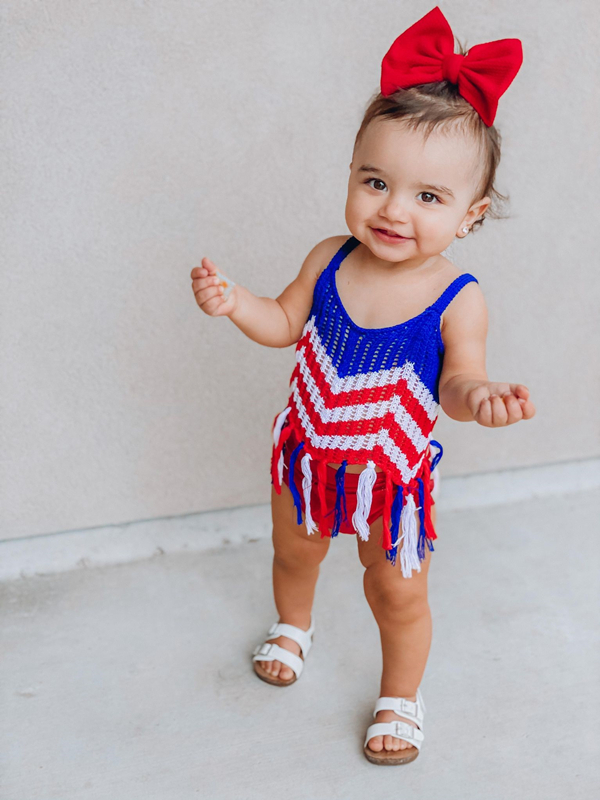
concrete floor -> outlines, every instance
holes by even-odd
[[[1,634],[0,797],[4,800],[132,800],[206,798],[210,800],[319,800],[414,797],[426,800],[518,800],[598,797],[600,783],[599,622],[600,490],[484,508],[441,512],[429,581],[435,638],[421,688],[427,708],[424,744],[416,763],[388,769],[369,764],[362,754],[362,741],[379,688],[380,656],[378,631],[362,592],[362,576],[354,536],[336,538],[323,565],[315,602],[316,640],[300,680],[288,689],[273,688],[254,677],[249,655],[276,617],[270,586],[271,545],[267,539],[203,552],[157,556],[141,562],[10,581],[1,585]]]

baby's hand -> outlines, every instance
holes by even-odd
[[[211,316],[228,316],[235,310],[237,301],[237,293],[235,289],[236,284],[221,273],[210,259],[203,257],[201,267],[194,267],[191,272],[192,287],[198,306],[207,314]]]
[[[529,389],[522,384],[513,384],[493,382],[488,382],[471,389],[466,398],[467,405],[473,414],[475,421],[487,427],[498,427],[512,424],[523,419],[531,419],[537,411],[529,398]]]

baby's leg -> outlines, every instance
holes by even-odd
[[[432,627],[427,591],[427,578],[431,557],[429,549],[425,544],[425,560],[421,562],[421,572],[412,571],[412,578],[404,578],[401,571],[399,547],[395,567],[385,558],[385,551],[380,542],[382,534],[382,517],[371,524],[369,540],[365,542],[358,537],[359,558],[365,569],[363,579],[365,595],[379,627],[382,647],[383,669],[379,696],[404,697],[414,701],[424,672],[430,648]],[[367,745],[374,751],[404,749],[410,745],[401,739],[387,735],[373,737]],[[391,711],[384,710],[377,713],[375,722],[386,722],[399,719],[414,724]],[[432,521],[435,527],[435,505],[431,509]],[[418,537],[419,527],[418,512],[415,512]]]
[[[297,525],[297,516],[291,491],[284,482],[279,496],[272,486],[271,493],[274,556],[273,561],[273,586],[275,603],[279,616],[279,622],[295,625],[305,631],[309,629],[315,590],[321,563],[327,553],[331,539],[327,536],[322,539],[319,531],[309,535],[304,523]],[[270,674],[283,680],[291,679],[294,674],[291,668],[276,660],[259,662]],[[294,640],[281,636],[266,641],[274,642],[297,655],[301,655],[300,647]]]

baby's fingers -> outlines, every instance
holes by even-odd
[[[523,415],[523,419],[531,419],[535,415],[536,411],[534,404],[529,400],[528,400],[521,404]]]
[[[480,424],[489,427],[493,427],[502,426],[508,424],[508,411],[502,399],[496,395],[490,395],[489,397],[483,398],[475,415],[475,419]]]
[[[510,392],[506,392],[502,397],[493,394],[482,400],[477,411],[474,416],[478,423],[488,427],[498,427],[510,425],[523,419],[529,419],[536,413],[532,403],[517,397]]]
[[[492,427],[492,405],[489,397],[486,397],[481,400],[477,409],[474,413],[474,417],[477,422],[482,425]]]
[[[207,279],[200,279],[193,281],[193,288],[197,304],[204,310],[208,310],[205,307],[206,303],[212,300],[219,299],[219,304],[224,289],[219,285],[212,284],[212,278]],[[198,287],[194,285],[198,283]]]
[[[509,425],[515,423],[523,418],[523,412],[522,407],[517,397],[510,392],[506,392],[501,398],[504,402],[507,413],[507,419],[505,424]]]
[[[529,390],[525,385],[521,384],[510,384],[510,391],[519,399],[528,400],[530,395]]]
[[[200,308],[206,313],[211,316],[229,315],[235,309],[235,300],[231,295],[225,300],[224,295],[225,288],[221,285],[211,285],[206,288],[201,289],[195,293],[196,300]]]
[[[192,283],[192,288],[195,294],[200,290],[201,290],[218,286],[222,283],[216,275],[210,275],[206,276],[194,276]]]
[[[536,411],[534,404],[530,401],[530,393],[528,387],[522,384],[510,384],[511,393],[515,395],[522,411],[522,419],[530,419],[535,415]]]
[[[217,268],[215,264],[209,259],[207,257],[203,257],[201,262],[202,266],[200,267],[197,266],[192,269],[190,276],[193,279],[217,274]]]
[[[502,398],[497,395],[491,394],[489,399],[491,403],[492,423],[493,426],[502,426],[508,424],[508,410]]]
[[[217,274],[217,268],[215,264],[207,257],[203,257],[201,263],[203,268],[206,269],[208,274]]]

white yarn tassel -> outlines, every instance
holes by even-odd
[[[373,486],[376,480],[375,462],[370,460],[367,465],[367,468],[360,473],[357,489],[357,503],[355,512],[352,517],[353,526],[363,541],[368,541],[370,530],[367,520],[371,510],[372,496]]]
[[[401,548],[400,555],[402,573],[405,578],[411,578],[413,568],[418,572],[422,571],[417,550],[417,525],[415,513],[418,509],[415,505],[413,494],[409,493],[402,510],[401,515],[401,525],[403,533],[399,538],[399,543],[404,540]]]
[[[278,444],[282,428],[284,423],[287,416],[291,410],[291,406],[287,406],[277,417],[273,429],[273,438],[275,447]]]
[[[308,534],[313,534],[317,528],[311,514],[311,500],[312,478],[312,472],[310,464],[311,458],[310,454],[306,453],[301,460],[301,467],[303,475],[302,485],[305,508],[305,522]]]
[[[277,446],[285,420],[291,410],[291,406],[287,406],[277,417],[273,429],[273,438],[275,447]],[[279,483],[281,485],[283,481],[284,457],[283,448],[279,456],[277,467]]]

